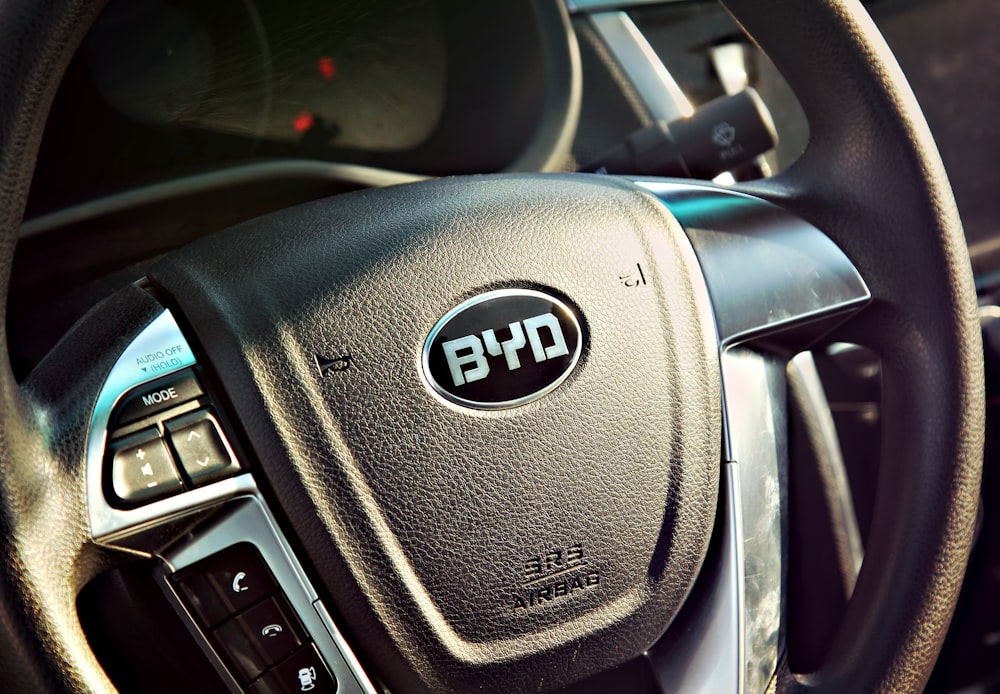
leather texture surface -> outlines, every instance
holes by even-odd
[[[86,645],[75,611],[75,594],[103,561],[87,543],[81,475],[83,431],[80,427],[85,408],[69,398],[82,395],[95,386],[86,369],[76,374],[64,371],[62,389],[56,394],[38,382],[49,399],[16,384],[6,356],[0,360],[0,527],[2,538],[0,573],[0,672],[7,691],[106,690],[108,683]],[[100,2],[5,2],[0,2],[0,288],[0,316],[6,315],[6,294],[14,248],[44,122],[61,75],[75,47],[101,6]],[[0,320],[0,342],[6,355],[6,320]],[[121,328],[121,324],[110,314],[106,326]],[[51,421],[49,416],[65,416],[64,421]]]
[[[654,197],[626,182],[580,175],[450,179],[359,193],[314,203],[246,223],[181,250],[150,272],[150,279],[175,298],[243,419],[263,470],[363,653],[389,652],[407,668],[378,670],[397,691],[531,690],[557,688],[640,655],[662,634],[690,587],[705,554],[715,514],[721,449],[719,376],[714,324],[694,256],[678,224]],[[421,375],[421,348],[436,321],[470,296],[501,287],[535,288],[565,297],[583,319],[586,346],[580,363],[565,383],[535,402],[495,413],[455,407],[433,394]],[[316,358],[351,354],[351,369],[322,375]],[[498,358],[488,379],[505,379],[504,359]],[[534,367],[526,349],[521,370]],[[508,320],[493,326],[504,336]]]
[[[980,331],[970,263],[954,199],[934,142],[906,81],[870,18],[860,4],[845,2],[723,0],[725,4],[779,68],[799,98],[810,124],[810,145],[800,161],[784,173],[747,188],[790,209],[826,232],[854,262],[872,291],[873,304],[842,331],[841,338],[874,348],[883,361],[882,455],[875,512],[863,567],[843,623],[826,663],[818,672],[796,677],[786,671],[778,691],[921,691],[945,636],[964,573],[973,532],[981,473],[984,423],[984,387]]]
[[[59,343],[20,388],[3,389],[4,418],[0,433],[0,526],[2,533],[0,584],[2,644],[0,665],[5,691],[106,691],[112,688],[88,646],[76,612],[77,595],[88,581],[125,558],[97,547],[91,540],[85,486],[85,447],[90,415],[100,388],[116,357],[140,329],[163,309],[146,292],[133,288],[119,293],[93,310]]]

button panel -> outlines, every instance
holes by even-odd
[[[257,549],[250,543],[238,543],[192,564],[170,578],[183,602],[235,679],[252,692],[335,692],[337,683]]]
[[[244,473],[242,458],[227,441],[225,416],[215,408],[212,390],[198,381],[204,372],[171,313],[165,309],[128,344],[105,379],[92,414],[87,443],[87,502],[92,536],[112,546],[151,553],[164,559],[154,571],[169,599],[209,658],[229,691],[342,691],[346,694],[376,694],[372,686],[308,580],[251,475]],[[232,622],[261,662],[254,680],[236,668],[219,634]],[[190,443],[207,436],[208,459],[184,447],[185,427],[201,423]]]
[[[223,433],[217,417],[206,405],[208,399],[193,367],[133,388],[122,397],[108,423],[109,433],[127,436],[111,441],[106,450],[105,488],[107,499],[113,506],[132,508],[241,473],[241,467]]]

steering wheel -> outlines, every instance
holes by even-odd
[[[98,397],[118,356],[167,305],[214,379],[254,461],[244,461],[290,533],[319,591],[377,677],[396,689],[552,689],[641,659],[664,688],[724,686],[785,691],[917,691],[928,678],[958,595],[972,538],[981,467],[984,407],[981,347],[970,263],[952,194],[929,131],[900,71],[861,4],[844,0],[726,0],[726,6],[784,74],[808,115],[812,138],[799,163],[776,177],[735,188],[578,175],[456,178],[351,194],[260,218],[180,250],[150,272],[148,287],[118,292],[81,321],[23,383],[16,384],[7,359],[0,360],[0,512],[3,548],[0,584],[0,672],[8,690],[102,691],[111,688],[81,629],[75,601],[82,585],[122,560],[121,553],[93,539],[87,444]],[[877,351],[883,362],[883,450],[874,521],[857,586],[825,664],[817,673],[792,674],[782,660],[783,359],[830,331]],[[4,0],[0,5],[0,200],[4,294],[45,115],[72,53],[101,7],[94,0]],[[350,350],[354,368],[330,373],[314,360],[339,349]]]

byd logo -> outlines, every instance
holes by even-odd
[[[547,313],[507,325],[511,335],[508,340],[499,341],[493,328],[482,332],[482,340],[474,334],[442,343],[441,347],[444,352],[453,382],[456,387],[486,378],[490,372],[490,365],[484,354],[495,356],[503,355],[509,372],[522,368],[518,352],[530,343],[531,351],[535,363],[570,354],[558,320],[554,314]],[[551,345],[544,346],[541,333],[543,329],[548,331]],[[466,370],[466,365],[474,364],[473,368]]]
[[[550,392],[567,378],[578,361],[582,346],[582,332],[575,313],[562,301],[538,291],[514,289],[489,292],[468,300],[447,313],[433,328],[425,342],[422,361],[426,379],[435,392],[453,403],[479,409],[500,409],[525,404]]]

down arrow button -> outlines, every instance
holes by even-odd
[[[185,475],[196,487],[236,473],[240,468],[224,442],[221,432],[213,415],[207,409],[167,422],[166,426],[171,444],[175,452]]]

